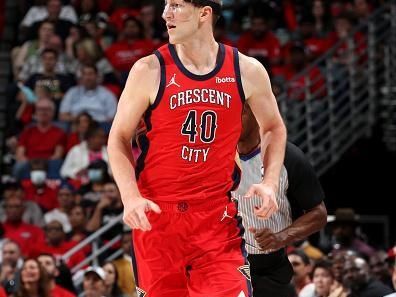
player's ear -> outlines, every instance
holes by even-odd
[[[212,13],[212,8],[209,6],[205,6],[201,8],[201,12],[200,15],[202,19],[206,20],[206,19],[211,17]]]

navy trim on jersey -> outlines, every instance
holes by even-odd
[[[133,237],[133,233],[134,231],[132,229],[131,234],[131,245],[130,254],[132,261],[132,266],[134,274],[135,284],[137,286],[139,286],[139,278],[137,265],[135,251],[134,252]]]
[[[136,167],[135,170],[135,174],[136,180],[138,180],[141,172],[142,172],[145,166],[145,160],[148,153],[149,148],[150,144],[147,134],[152,129],[151,118],[152,111],[152,107],[150,106],[147,110],[144,117],[144,121],[146,126],[147,132],[140,135],[138,141],[140,145],[141,153],[137,161]]]
[[[232,175],[232,179],[233,183],[232,187],[230,191],[235,191],[238,187],[240,183],[241,179],[241,170],[237,164],[235,161],[234,168]]]
[[[239,154],[240,159],[244,161],[247,161],[251,159],[261,152],[261,148],[259,147],[255,149],[251,152],[247,154]]]
[[[207,80],[213,77],[219,72],[223,65],[225,58],[225,48],[223,44],[219,43],[219,50],[217,55],[216,64],[215,68],[210,72],[204,75],[201,75],[195,74],[191,72],[187,69],[185,67],[178,56],[174,45],[170,44],[168,44],[169,50],[173,59],[177,66],[180,71],[185,75],[191,79],[201,81]]]
[[[164,58],[158,50],[157,49],[154,53],[157,57],[159,61],[160,65],[161,73],[160,78],[160,82],[159,87],[156,98],[155,98],[154,102],[151,106],[152,109],[155,109],[159,104],[163,96],[165,88],[166,82],[166,70]]]
[[[233,48],[234,64],[235,78],[236,76],[237,85],[239,93],[241,99],[243,104],[245,103],[246,97],[243,88],[241,77],[239,60],[239,56],[237,48]]]

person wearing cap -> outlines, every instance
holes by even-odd
[[[84,272],[83,285],[83,289],[82,296],[87,297],[105,297],[105,293],[106,289],[105,284],[106,274],[104,270],[100,267],[94,266],[89,266]]]
[[[351,250],[356,252],[367,259],[375,255],[376,250],[357,236],[357,229],[359,225],[359,217],[352,208],[338,208],[335,212],[335,217],[334,221],[330,222],[331,231],[333,244],[333,252],[336,252],[340,250]]]
[[[271,86],[267,70],[255,59],[241,54],[235,48],[216,42],[213,33],[215,24],[221,14],[222,0],[166,0],[162,15],[167,27],[170,43],[161,47],[153,54],[138,60],[132,68],[118,104],[118,108],[110,133],[108,145],[109,158],[114,177],[119,187],[124,207],[124,222],[133,229],[133,240],[134,264],[138,295],[154,297],[188,296],[235,297],[252,297],[249,267],[241,235],[242,231],[235,201],[231,199],[230,191],[236,188],[240,178],[240,172],[235,163],[236,148],[241,129],[241,118],[244,101],[249,103],[260,125],[262,144],[267,147],[266,157],[263,161],[266,172],[262,181],[250,187],[246,196],[250,197],[256,194],[261,197],[259,207],[254,212],[260,218],[267,219],[278,209],[275,194],[278,190],[280,173],[284,158],[286,131]],[[148,132],[139,136],[142,152],[135,167],[131,147],[131,142],[143,114]]]

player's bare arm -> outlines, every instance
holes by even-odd
[[[140,229],[144,231],[150,230],[151,226],[144,212],[152,210],[159,213],[160,211],[159,207],[151,201],[142,197],[138,189],[133,164],[134,162],[131,149],[131,141],[140,120],[146,110],[155,99],[160,83],[160,66],[157,58],[153,54],[140,60],[135,63],[131,70],[118,104],[117,112],[114,119],[109,136],[108,147],[109,159],[115,180],[120,190],[122,200],[124,207],[124,220],[127,225],[135,229]]]
[[[262,218],[269,218],[278,208],[276,200],[276,194],[278,190],[280,173],[284,159],[286,139],[286,129],[280,114],[275,97],[273,94],[268,74],[264,67],[255,59],[240,54],[240,63],[242,82],[247,102],[251,108],[260,127],[261,147],[263,158],[263,164],[266,169],[264,177],[261,184],[252,185],[246,196],[249,197],[256,194],[263,198],[263,204],[255,209],[256,215]]]

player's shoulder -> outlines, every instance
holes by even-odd
[[[152,54],[150,55],[142,58],[137,61],[136,61],[131,70],[131,72],[135,73],[136,74],[145,74],[156,73],[161,70],[160,69],[160,63],[156,55]]]
[[[267,73],[266,69],[265,68],[256,58],[248,56],[240,52],[238,52],[239,59],[239,63],[242,74],[249,74],[258,76],[257,75],[257,71],[264,72],[262,73]]]

